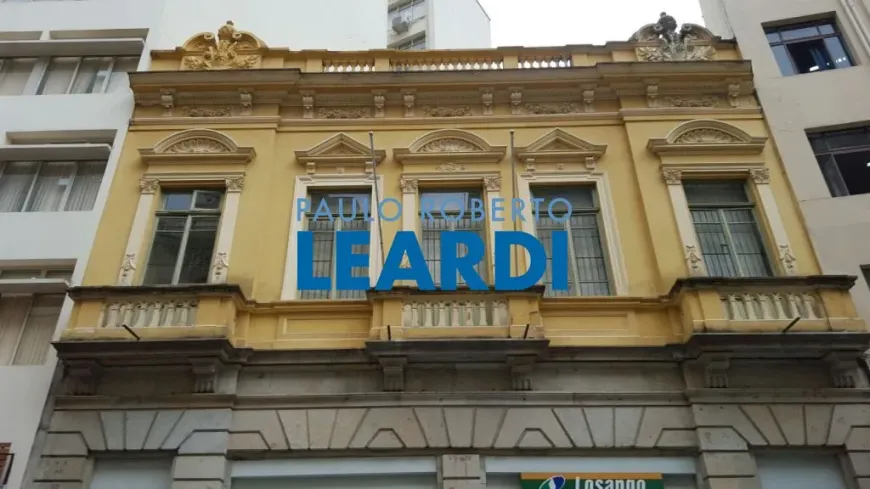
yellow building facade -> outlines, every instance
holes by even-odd
[[[154,52],[151,71],[129,75],[137,104],[83,281],[68,291],[77,304],[56,348],[65,366],[64,391],[59,392],[33,481],[84,484],[99,476],[101,461],[119,452],[152,465],[128,475],[152,473],[162,459],[173,489],[312,485],[392,487],[520,487],[521,474],[596,473],[603,479],[662,481],[666,488],[761,488],[770,451],[787,448],[821,453],[842,468],[842,480],[859,484],[870,459],[870,413],[860,395],[868,382],[857,361],[867,344],[866,328],[848,295],[855,277],[822,275],[753,88],[751,66],[733,45],[694,25],[678,32],[666,16],[623,42],[597,46],[449,51],[298,52],[270,47],[229,23],[215,34],[201,33],[173,52]],[[520,292],[420,290],[408,282],[388,292],[300,291],[297,276],[300,231],[314,231],[314,271],[334,278],[335,232],[350,229],[370,231],[368,275],[374,286],[396,231],[416,232],[431,270],[439,271],[439,230],[472,230],[485,239],[486,252],[480,275],[492,286],[495,233],[519,229],[545,240],[555,230],[569,231],[569,291],[549,287],[550,270],[538,286]],[[568,221],[536,220],[527,207],[522,223],[421,218],[424,199],[551,199],[558,194],[575,203]],[[343,197],[401,201],[399,219],[313,221],[298,202]],[[526,270],[528,254],[514,252],[513,273]]]

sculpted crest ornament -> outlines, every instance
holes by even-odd
[[[636,51],[638,58],[643,61],[706,61],[711,60],[715,57],[716,51],[714,45],[716,38],[710,31],[701,26],[693,24],[683,24],[677,31],[678,25],[674,17],[662,12],[657,23],[644,26],[631,37],[630,42],[637,44]]]
[[[257,37],[247,32],[237,30],[232,21],[228,22],[218,30],[217,35],[206,32],[194,36],[185,43],[183,49],[185,53],[184,66],[189,69],[196,70],[242,69],[249,69],[255,67],[260,59],[259,49],[266,46]]]

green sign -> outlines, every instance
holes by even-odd
[[[523,473],[521,477],[521,489],[664,489],[664,484],[662,474],[646,473],[566,473],[558,474],[536,473]]]

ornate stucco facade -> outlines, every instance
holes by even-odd
[[[130,75],[137,104],[82,284],[69,290],[76,307],[57,347],[66,372],[31,481],[71,489],[106,480],[99,464],[121,453],[127,461],[166,456],[173,489],[276,486],[316,478],[353,477],[358,488],[374,478],[418,477],[419,488],[519,487],[519,473],[606,472],[664,474],[666,488],[760,488],[759,453],[822,453],[841,461],[848,487],[865,486],[870,463],[870,409],[866,405],[867,378],[857,362],[869,339],[849,295],[854,276],[822,276],[753,90],[752,70],[733,45],[694,25],[682,28],[665,15],[626,42],[594,47],[437,51],[296,52],[268,47],[253,35],[227,25],[216,35],[201,33],[173,52],[152,52],[152,71]],[[520,292],[423,292],[409,286],[353,298],[312,299],[297,287],[297,200],[327,190],[396,199],[404,204],[401,220],[371,224],[370,275],[374,281],[382,264],[380,223],[385,250],[399,229],[427,236],[417,212],[421,194],[449,189],[480,193],[484,198],[528,198],[554,186],[562,190],[580,188],[593,198],[572,250],[573,293],[555,296],[545,285]],[[511,225],[488,219],[480,232],[486,238],[489,269],[494,233]],[[186,219],[180,245],[164,234],[171,219]],[[178,261],[166,264],[156,258],[164,247],[178,249]],[[208,255],[189,262],[185,246],[199,246]],[[519,229],[541,234],[530,218]],[[525,267],[525,254],[514,256],[514,270]],[[718,198],[736,188],[743,197]]]

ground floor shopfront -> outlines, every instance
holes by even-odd
[[[581,489],[757,489],[794,488],[856,489],[870,487],[870,411],[866,375],[853,360],[851,338],[809,337],[794,339],[814,346],[810,349],[780,341],[768,351],[714,356],[662,349],[556,349],[532,341],[510,340],[495,350],[485,341],[464,345],[478,353],[451,350],[385,357],[377,348],[361,351],[256,352],[238,350],[222,340],[60,343],[58,349],[66,367],[66,382],[38,444],[27,478],[39,489],[269,489],[304,488]],[[829,352],[818,358],[819,349],[842,350],[835,363]],[[528,352],[542,346],[546,351],[531,361]]]

